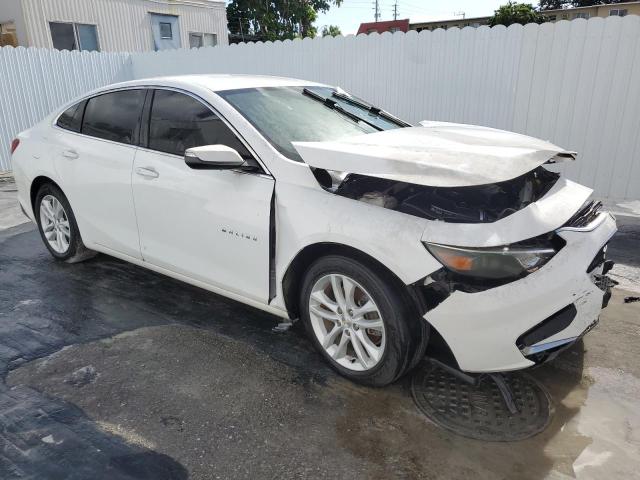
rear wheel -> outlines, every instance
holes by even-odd
[[[337,371],[351,380],[373,386],[384,386],[399,378],[409,368],[417,347],[423,343],[417,336],[422,334],[422,327],[410,300],[394,282],[382,273],[350,258],[336,255],[324,257],[315,262],[306,273],[301,291],[300,308],[302,320],[314,345]]]
[[[72,263],[84,260],[95,256],[96,252],[87,249],[83,244],[72,209],[66,197],[58,187],[52,184],[45,184],[38,191],[34,206],[34,212],[42,240],[49,251],[55,259]]]

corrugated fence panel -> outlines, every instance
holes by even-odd
[[[640,16],[627,16],[568,21],[540,25],[484,27],[362,36],[308,39],[270,43],[246,44],[186,51],[180,50],[130,54],[131,72],[126,69],[127,56],[5,49],[0,52],[0,68],[6,81],[0,85],[2,116],[0,120],[0,167],[8,168],[6,152],[11,135],[33,123],[57,105],[77,94],[99,85],[128,77],[139,78],[172,74],[201,73],[241,73],[289,76],[338,85],[412,122],[426,119],[476,124],[510,130],[546,139],[579,153],[578,161],[559,167],[571,178],[595,188],[597,195],[614,199],[640,199]]]
[[[0,172],[11,169],[9,152],[11,140],[21,131],[32,126],[62,104],[90,90],[118,81],[126,80],[131,78],[130,54],[122,53],[73,52],[28,48],[0,47]]]
[[[640,42],[640,16],[626,16],[541,24],[472,28],[347,37],[297,40],[262,44],[233,46],[223,49],[202,49],[186,55],[175,52],[133,54],[133,71],[136,78],[167,74],[212,72],[257,73],[290,76],[338,85],[412,122],[427,119],[483,125],[510,130],[546,139],[579,153],[579,161],[560,167],[568,176],[595,189],[597,195],[614,199],[640,198]]]

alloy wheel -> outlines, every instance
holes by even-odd
[[[386,339],[384,322],[379,309],[371,296],[363,287],[350,277],[340,274],[330,274],[322,277],[315,283],[311,291],[309,302],[309,313],[313,330],[320,344],[330,357],[343,367],[356,371],[367,371],[376,366],[381,359],[384,352]]]
[[[47,195],[42,198],[40,205],[40,221],[43,233],[50,247],[58,254],[63,254],[67,252],[70,244],[71,233],[69,220],[67,214],[59,200],[52,195]]]

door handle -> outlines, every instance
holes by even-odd
[[[71,159],[75,159],[79,158],[79,154],[74,150],[72,149],[67,150],[63,151],[62,155],[66,158]]]
[[[154,168],[150,167],[137,167],[135,170],[136,174],[137,174],[144,177],[151,178],[158,178],[159,174]]]

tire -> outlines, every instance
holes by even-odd
[[[319,259],[310,266],[304,277],[300,295],[300,309],[302,322],[313,344],[335,370],[352,381],[370,386],[381,387],[396,381],[422,358],[428,338],[428,326],[418,314],[417,306],[402,286],[385,272],[348,257],[339,255],[330,255]],[[337,287],[344,298],[351,297],[351,302],[337,298],[334,292]],[[373,308],[377,310],[362,316],[359,312]],[[347,306],[347,314],[340,308],[340,304]],[[356,292],[351,295],[344,292]]]
[[[76,263],[94,257],[97,253],[84,247],[73,211],[66,197],[58,187],[50,182],[41,186],[36,196],[34,204],[34,213],[39,231],[44,244],[52,256],[57,260],[69,263]],[[54,227],[51,221],[52,215],[56,218]],[[54,212],[50,209],[53,204],[56,207]],[[61,244],[57,242],[57,238],[62,238]],[[43,207],[48,213],[43,213]],[[48,232],[44,233],[47,227]]]

